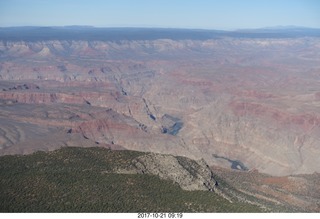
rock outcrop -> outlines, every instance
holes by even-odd
[[[205,190],[214,191],[217,189],[218,183],[214,178],[214,174],[204,160],[195,161],[184,157],[176,157],[171,155],[153,154],[146,154],[132,160],[131,165],[124,169],[119,169],[113,170],[117,173],[134,174],[149,174],[159,176],[161,179],[170,180],[178,184],[182,189],[187,190]]]

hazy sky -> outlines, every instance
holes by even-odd
[[[77,25],[88,25],[102,27],[166,27],[189,28],[223,29],[254,28],[276,26],[285,26],[290,25],[312,27],[320,28],[320,0],[0,0],[0,26],[54,26]]]

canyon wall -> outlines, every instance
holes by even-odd
[[[223,37],[215,39],[196,40],[190,39],[176,40],[170,39],[105,41],[72,40],[0,41],[0,154],[28,153],[42,149],[33,145],[42,143],[44,151],[63,146],[95,146],[155,152],[185,156],[197,159],[205,159],[207,163],[244,171],[252,169],[274,175],[284,175],[319,172],[320,168],[320,51],[320,39],[316,37],[278,38]]]

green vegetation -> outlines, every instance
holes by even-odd
[[[112,173],[112,169],[116,167],[125,167],[131,164],[132,159],[144,153],[129,151],[113,151],[101,148],[70,148],[70,147],[47,153],[38,152],[31,155],[17,156],[6,156],[0,157],[0,212],[258,212],[262,210],[256,206],[238,202],[230,203],[213,192],[199,191],[184,191],[177,185],[170,181],[161,180],[156,176],[141,174],[120,174]]]

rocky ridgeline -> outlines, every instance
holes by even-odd
[[[169,180],[179,185],[183,190],[192,191],[198,190],[203,191],[213,192],[217,194],[232,203],[234,198],[238,199],[238,195],[234,195],[217,181],[216,176],[204,159],[199,160],[195,160],[185,157],[162,154],[151,153],[147,153],[132,160],[128,166],[124,168],[117,168],[112,171],[120,174],[146,174],[158,176],[160,179]],[[246,202],[248,200],[243,200]]]
[[[214,191],[218,189],[218,182],[214,178],[214,173],[210,169],[206,162],[202,160],[195,161],[185,157],[174,156],[170,155],[156,154],[150,153],[152,154],[146,154],[132,160],[131,165],[126,168],[115,169],[114,171],[117,173],[128,174],[149,174],[159,176],[161,179],[170,180],[178,184],[182,189],[187,190],[205,190]]]

